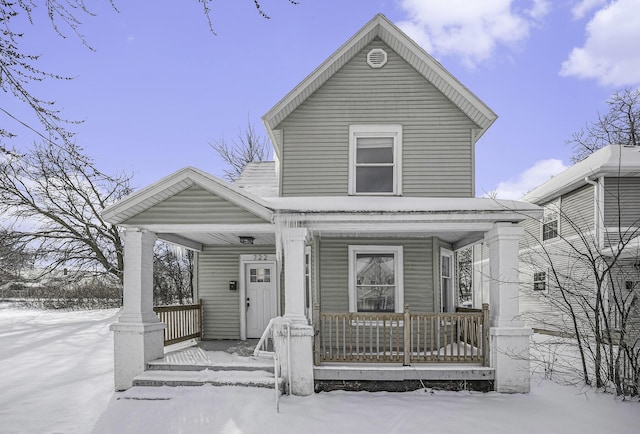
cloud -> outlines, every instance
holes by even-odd
[[[574,47],[567,59],[561,64],[560,76],[596,79],[601,85],[614,87],[640,85],[640,53],[637,44],[640,39],[640,25],[638,25],[638,16],[640,16],[640,3],[636,0],[617,0],[599,9],[588,23],[586,29],[587,36],[583,47]]]
[[[408,15],[408,19],[398,24],[400,28],[433,55],[458,55],[468,67],[473,67],[491,57],[499,46],[514,46],[528,38],[530,29],[534,25],[549,12],[550,4],[549,0],[530,0],[528,9],[516,9],[514,0],[486,0],[480,1],[458,0],[400,0],[400,6]]]
[[[607,0],[581,0],[575,5],[571,9],[574,19],[578,20],[584,18],[591,10],[601,6],[605,4]]]
[[[567,168],[561,160],[555,159],[539,160],[531,167],[527,169],[519,175],[515,181],[511,180],[500,182],[495,191],[489,195],[495,194],[496,198],[503,199],[512,199],[514,200],[521,199],[523,195],[535,188]]]

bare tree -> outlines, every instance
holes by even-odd
[[[229,144],[224,138],[215,140],[209,143],[209,144],[218,154],[228,167],[224,170],[226,179],[232,182],[236,181],[248,163],[253,162],[268,161],[271,157],[271,145],[268,139],[260,135],[255,131],[255,127],[248,121],[246,130],[238,134],[236,138]]]
[[[20,280],[22,272],[33,265],[34,255],[23,246],[16,242],[11,231],[1,227],[0,232],[0,284],[10,281]]]
[[[76,270],[90,270],[97,273],[106,273],[121,279],[123,270],[123,246],[118,228],[102,219],[101,214],[103,209],[131,192],[130,175],[110,176],[99,170],[91,159],[82,154],[82,149],[68,142],[61,145],[47,143],[36,145],[27,154],[19,155],[14,151],[0,159],[0,213],[7,219],[12,219],[15,227],[24,229],[11,232],[10,241],[18,248],[30,248],[37,252],[39,263],[46,265],[47,270],[64,267]]]
[[[581,130],[573,135],[572,139],[566,141],[574,148],[573,162],[581,161],[592,153],[610,144],[633,146],[640,146],[640,90],[625,89],[615,93],[607,102],[609,110],[605,115],[599,114],[597,120],[587,125]]]
[[[541,240],[539,227],[542,221],[529,226],[520,259],[524,267],[530,271],[524,275],[544,274],[544,278],[533,278],[543,282],[541,287],[534,287],[531,281],[523,283],[522,294],[526,303],[539,305],[539,311],[524,313],[524,317],[535,322],[538,326],[575,339],[581,375],[585,384],[603,387],[612,384],[618,394],[638,395],[640,383],[640,311],[638,307],[640,296],[640,276],[636,264],[640,264],[640,255],[633,244],[640,235],[640,218],[618,225],[617,230],[609,227],[603,244],[591,227],[586,227],[581,215],[557,209],[560,225],[566,235],[559,232],[549,241]],[[562,368],[569,370],[576,366],[569,363]],[[611,188],[607,194],[617,195],[615,188]],[[622,206],[619,202],[618,214],[622,214]],[[605,211],[598,208],[600,216]]]
[[[165,242],[157,242],[154,249],[154,304],[159,305],[183,304],[193,300],[194,288],[194,252]]]
[[[0,89],[28,107],[44,131],[33,125],[26,119],[21,119],[0,104],[0,111],[14,123],[31,130],[45,140],[57,140],[68,141],[74,136],[69,127],[80,122],[64,118],[55,105],[55,101],[43,99],[34,92],[32,84],[49,79],[70,81],[71,77],[60,75],[50,71],[45,71],[37,66],[41,54],[28,53],[21,47],[21,41],[29,27],[24,27],[18,30],[18,22],[31,24],[31,28],[35,29],[36,20],[35,13],[38,8],[45,8],[51,26],[60,37],[66,38],[68,33],[75,35],[83,45],[92,50],[90,45],[81,32],[82,19],[94,15],[87,5],[86,0],[0,0]],[[212,19],[212,0],[198,0],[202,7],[212,33],[215,34]],[[0,127],[0,139],[15,137],[15,128]],[[259,15],[266,19],[270,18],[257,0],[252,0]],[[10,153],[9,149],[0,142],[0,153]],[[117,11],[115,0],[110,0],[111,6]],[[298,4],[293,0],[287,0],[292,4]]]

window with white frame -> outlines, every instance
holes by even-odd
[[[455,312],[454,283],[454,256],[452,251],[445,249],[441,249],[440,273],[441,281],[441,312]]]
[[[402,312],[403,306],[403,267],[402,246],[352,246],[348,247],[349,255],[349,307],[351,312]]]
[[[401,183],[402,125],[351,125],[349,129],[350,162],[349,177],[349,194],[359,194],[368,195],[383,194],[398,195],[402,194],[402,187]]]
[[[543,211],[542,234],[542,240],[544,241],[552,239],[558,237],[559,233],[560,200],[558,200],[550,203],[544,206]]]
[[[542,271],[543,272],[535,272],[533,276],[533,289],[536,291],[542,291],[546,290],[546,272]]]

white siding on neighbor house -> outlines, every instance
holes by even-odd
[[[320,256],[318,273],[320,306],[322,312],[349,312],[349,294],[348,269],[349,265],[348,252],[348,245],[378,245],[403,246],[404,304],[408,304],[413,312],[432,312],[436,303],[436,295],[434,289],[433,238],[409,239],[369,238],[328,238],[324,237],[318,239]]]
[[[582,233],[594,230],[594,215],[595,197],[594,186],[590,185],[586,185],[570,193],[563,195],[561,201],[561,205],[562,215],[560,223],[560,230],[563,237],[571,237],[579,232]]]
[[[213,194],[199,186],[194,185],[127,220],[123,224],[204,224],[226,224],[265,223],[265,220],[230,202]]]
[[[234,291],[229,290],[229,281],[240,282],[240,254],[275,254],[275,247],[253,245],[237,246],[205,246],[199,256],[198,271],[198,284],[199,298],[203,300],[204,310],[204,339],[240,339],[240,288]]]
[[[469,197],[473,195],[474,159],[470,133],[477,126],[448,99],[379,39],[375,39],[276,127],[283,131],[283,148],[281,178],[282,196],[343,195],[348,194],[349,148],[348,130],[350,124],[403,124],[402,188],[404,196]],[[366,54],[373,48],[382,48],[388,53],[388,62],[383,68],[373,69],[366,64]]]
[[[640,226],[640,177],[606,177],[604,181],[604,218],[605,226],[617,228],[619,223],[623,228]]]

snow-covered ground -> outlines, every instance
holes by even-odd
[[[546,380],[533,379],[531,393],[527,395],[503,395],[495,393],[420,391],[404,393],[330,392],[304,397],[282,397],[279,415],[274,412],[273,390],[226,387],[134,388],[122,393],[114,393],[112,388],[113,362],[111,333],[107,327],[114,319],[115,311],[49,312],[19,309],[0,302],[0,433],[210,433],[392,433],[447,432],[508,433],[640,433],[640,403],[615,400],[612,396],[573,386],[562,386]]]

